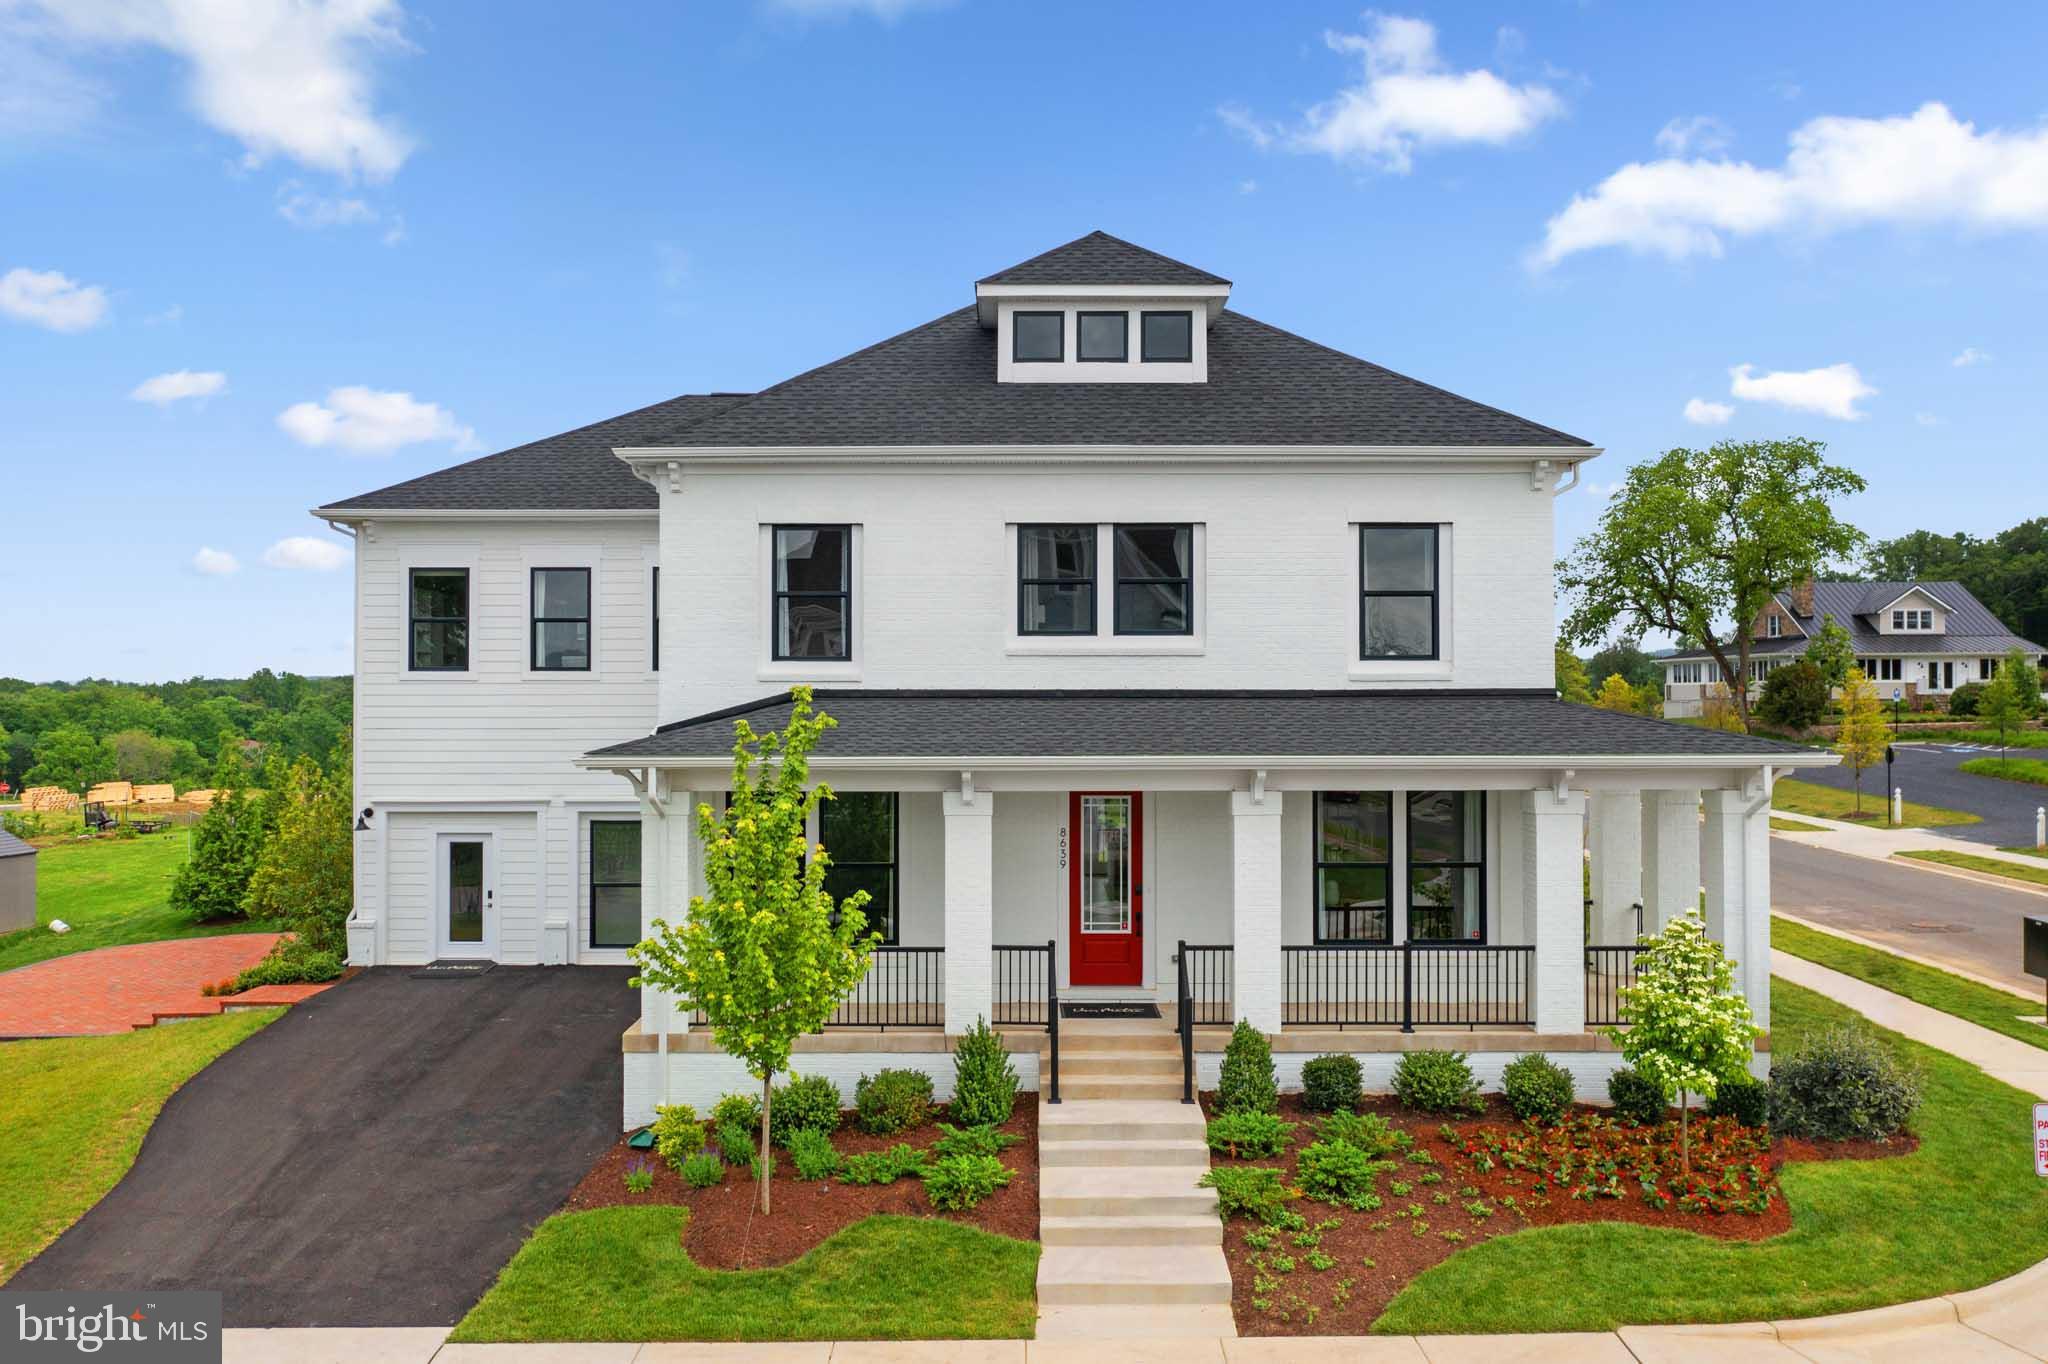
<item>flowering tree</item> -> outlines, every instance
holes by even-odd
[[[1707,933],[1698,909],[1689,909],[1658,934],[1642,938],[1636,982],[1620,990],[1629,1026],[1605,1029],[1634,1069],[1680,1105],[1682,1167],[1690,1175],[1687,1099],[1692,1092],[1712,1099],[1721,1084],[1746,1075],[1758,1034],[1747,1001],[1734,991],[1733,964]]]
[[[782,732],[757,735],[744,718],[736,720],[731,803],[722,813],[705,803],[696,808],[696,833],[704,851],[706,894],[691,897],[687,921],[678,928],[657,917],[652,935],[629,951],[640,970],[632,984],[650,985],[676,996],[678,1006],[703,1012],[716,1043],[762,1082],[759,1178],[761,1210],[770,1212],[770,1116],[774,1076],[789,1069],[794,1039],[820,1029],[867,971],[877,935],[866,931],[866,891],[849,894],[837,907],[823,885],[830,858],[823,846],[808,843],[808,817],[830,788],[808,785],[808,754],[833,719],[812,712],[810,689],[797,686],[789,719]]]

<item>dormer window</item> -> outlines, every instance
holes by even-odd
[[[1082,311],[1077,313],[1077,350],[1079,361],[1123,363],[1128,361],[1128,313],[1123,311]]]
[[[1767,617],[1767,637],[1774,639],[1781,637],[1782,621],[1777,615],[1773,614]]]
[[[1192,313],[1187,311],[1147,311],[1142,314],[1142,360],[1147,363],[1167,362],[1186,363],[1193,360],[1193,336]]]
[[[1014,336],[1013,340],[1014,360],[1021,363],[1058,363],[1064,361],[1064,313],[1055,311],[1019,311],[1013,314]]]

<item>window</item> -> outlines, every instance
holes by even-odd
[[[1013,313],[1013,360],[1017,362],[1061,362],[1064,357],[1064,314],[1060,312],[1019,312]]]
[[[1927,665],[1928,686],[1932,690],[1953,690],[1955,686],[1953,661],[1929,661]]]
[[[1895,631],[1904,629],[1906,612],[1902,610],[1893,610],[1892,615],[1892,627]]]
[[[1019,635],[1092,635],[1096,633],[1096,563],[1097,527],[1091,524],[1019,526],[1019,610],[1018,631]]]
[[[1997,660],[1986,658],[1979,658],[1980,679],[1988,681],[1993,678],[1998,668]]]
[[[634,946],[642,940],[641,902],[642,886],[641,823],[637,820],[592,820],[589,825],[590,891],[589,943],[592,948],[620,948]]]
[[[1774,639],[1781,637],[1782,623],[1781,618],[1774,613],[1767,618],[1767,636]]]
[[[869,930],[880,933],[885,944],[897,941],[897,795],[893,792],[835,792],[832,798],[818,803],[819,840],[831,858],[823,886],[838,901],[858,890],[866,890],[870,898],[864,910]]]
[[[1411,793],[1408,798],[1408,940],[1416,942],[1485,942],[1486,933],[1484,893],[1484,795],[1478,792],[1439,791]]]
[[[650,666],[651,671],[660,671],[660,567],[654,566],[651,573]]]
[[[850,660],[851,532],[848,526],[774,527],[773,554],[772,657],[777,660]]]
[[[1193,633],[1192,527],[1188,525],[1134,525],[1115,527],[1115,632],[1119,635],[1189,635]]]
[[[591,665],[590,640],[591,613],[590,570],[586,568],[536,568],[531,571],[531,619],[530,668],[536,671],[588,671]]]
[[[1436,526],[1368,525],[1360,528],[1360,660],[1391,659],[1434,659],[1438,657],[1438,531]]]
[[[1876,681],[1902,681],[1903,669],[1903,660],[1896,658],[1872,658],[1859,660],[1858,665],[1868,679]]]
[[[1126,362],[1128,358],[1128,313],[1121,311],[1108,312],[1080,312],[1076,313],[1077,331],[1077,359],[1086,362]]]
[[[412,568],[409,585],[410,671],[465,671],[468,663],[467,640],[469,570],[462,568]]]
[[[1391,792],[1320,792],[1314,796],[1316,905],[1315,942],[1391,943],[1392,937],[1389,890],[1391,871]]]
[[[1159,312],[1147,311],[1142,314],[1142,362],[1192,362],[1192,313],[1185,311]]]

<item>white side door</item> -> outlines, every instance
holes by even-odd
[[[495,959],[497,948],[497,912],[495,900],[495,852],[493,835],[487,832],[446,832],[436,835],[436,954],[441,959]]]

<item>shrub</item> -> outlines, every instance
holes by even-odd
[[[854,1185],[887,1185],[901,1178],[923,1174],[926,1163],[925,1153],[905,1143],[898,1143],[885,1150],[859,1153],[845,1159],[839,1172],[839,1182]]]
[[[1654,1083],[1629,1068],[1621,1068],[1611,1073],[1608,1083],[1609,1096],[1617,1116],[1639,1125],[1652,1126],[1665,1121],[1667,1103],[1664,1095]]]
[[[1960,717],[1976,716],[1979,704],[1985,688],[1983,682],[1969,682],[1959,686],[1949,695],[1949,714]]]
[[[1772,1068],[1769,1090],[1770,1124],[1778,1134],[1831,1140],[1852,1139],[1884,1140],[1896,1134],[1907,1122],[1919,1101],[1920,1077],[1866,1031],[1847,1027],[1828,1029]]]
[[[1403,1105],[1424,1112],[1442,1114],[1481,1110],[1478,1087],[1464,1053],[1452,1051],[1417,1051],[1403,1054],[1395,1070],[1392,1082],[1394,1093]]]
[[[719,1183],[724,1179],[725,1163],[707,1149],[692,1156],[683,1162],[679,1172],[684,1182],[693,1188],[705,1188]]]
[[[933,1107],[933,1086],[930,1076],[920,1071],[905,1069],[883,1069],[872,1077],[864,1075],[858,1081],[855,1093],[856,1122],[862,1131],[874,1134],[893,1134],[928,1121]]]
[[[757,1126],[750,1126],[730,1121],[717,1124],[714,1136],[719,1153],[726,1162],[736,1166],[750,1166],[756,1156]]]
[[[1222,1061],[1218,1089],[1218,1108],[1224,1112],[1276,1113],[1278,1108],[1278,1092],[1270,1044],[1266,1037],[1244,1020],[1239,1020],[1233,1030]]]
[[[1271,1167],[1211,1167],[1203,1174],[1198,1186],[1216,1189],[1219,1212],[1224,1219],[1239,1215],[1250,1215],[1263,1222],[1272,1222],[1282,1211],[1285,1203],[1299,1194],[1287,1187],[1282,1170]]]
[[[1803,731],[1818,723],[1828,704],[1829,686],[1816,666],[1803,659],[1774,669],[1767,675],[1756,704],[1756,715],[1769,724],[1795,731]]]
[[[788,1147],[792,1161],[799,1177],[805,1180],[825,1180],[838,1173],[842,1158],[833,1146],[829,1135],[819,1130],[806,1128],[798,1130],[792,1134]]]
[[[731,1122],[747,1130],[758,1129],[760,1118],[760,1101],[759,1096],[745,1093],[733,1093],[721,1097],[711,1110],[711,1122],[720,1128]]]
[[[1002,1148],[1019,1143],[1023,1139],[1015,1134],[1003,1132],[990,1123],[960,1128],[942,1122],[937,1124],[941,1135],[932,1148],[932,1153],[941,1159],[956,1155],[996,1155]]]
[[[1347,1141],[1317,1141],[1302,1150],[1297,1161],[1297,1179],[1306,1196],[1361,1211],[1377,1209],[1382,1203],[1374,1188],[1378,1173],[1392,1166],[1392,1161],[1375,1160]]]
[[[1327,1115],[1316,1122],[1317,1140],[1324,1142],[1344,1142],[1358,1149],[1374,1160],[1379,1160],[1413,1147],[1413,1138],[1407,1133],[1396,1128],[1379,1114],[1360,1114],[1349,1111],[1339,1111]]]
[[[1746,1076],[1722,1081],[1713,1097],[1707,1101],[1706,1112],[1711,1117],[1730,1117],[1744,1127],[1763,1127],[1769,1122],[1769,1086],[1753,1077]]]
[[[1269,1157],[1279,1155],[1290,1142],[1295,1124],[1283,1121],[1275,1114],[1248,1112],[1232,1112],[1219,1115],[1207,1124],[1207,1143],[1211,1150],[1236,1158]]]
[[[316,949],[295,936],[280,939],[261,959],[235,976],[230,988],[220,993],[236,993],[259,986],[322,982],[338,979],[345,969],[341,957],[334,952]]]
[[[787,1147],[794,1131],[808,1129],[829,1133],[837,1130],[841,1121],[841,1096],[835,1085],[827,1077],[814,1075],[790,1080],[789,1084],[774,1088],[770,1110],[771,1138],[775,1144]]]
[[[971,1208],[1011,1181],[1013,1172],[992,1155],[956,1154],[941,1159],[927,1168],[921,1175],[927,1196],[935,1208],[942,1210],[962,1210]]]
[[[704,1124],[698,1119],[694,1109],[688,1105],[666,1105],[656,1107],[656,1121],[652,1124],[655,1150],[671,1167],[679,1171],[686,1160],[704,1148],[706,1137]]]
[[[1327,1054],[1311,1059],[1302,1066],[1303,1105],[1312,1111],[1323,1112],[1355,1108],[1361,1096],[1361,1069],[1356,1057],[1344,1054]]]
[[[977,1017],[974,1028],[962,1035],[956,1047],[954,1095],[948,1110],[956,1122],[972,1125],[1004,1123],[1012,1116],[1019,1079],[1000,1036]]]
[[[654,1180],[653,1166],[645,1160],[636,1158],[623,1174],[623,1183],[626,1190],[632,1193],[644,1193],[651,1190]]]
[[[1572,1076],[1541,1052],[1525,1054],[1506,1066],[1503,1073],[1503,1094],[1508,1105],[1518,1118],[1552,1124],[1563,1116],[1576,1096]]]

